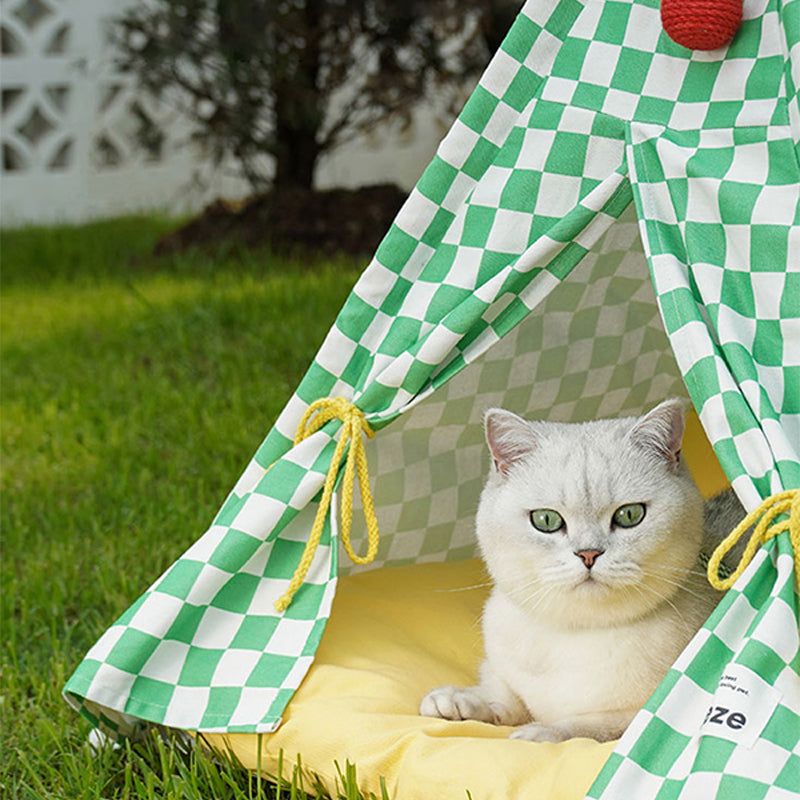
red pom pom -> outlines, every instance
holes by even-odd
[[[662,0],[661,9],[661,17],[664,30],[674,42],[689,49],[702,50],[713,50],[724,46],[730,42],[740,27],[742,16],[742,0]]]

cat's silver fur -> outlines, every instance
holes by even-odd
[[[493,465],[480,499],[476,527],[481,552],[494,584],[483,614],[484,657],[477,686],[436,688],[421,701],[420,714],[451,719],[472,719],[517,727],[511,737],[536,741],[560,741],[577,736],[605,741],[619,736],[718,602],[720,594],[709,585],[699,561],[701,551],[709,552],[744,514],[732,491],[706,508],[680,453],[684,426],[684,401],[668,399],[643,417],[568,424],[528,421],[502,409],[489,410],[485,417],[486,434]],[[537,531],[530,514],[537,509],[555,510],[564,524],[554,532]],[[644,506],[644,518],[623,528],[613,521],[617,510],[628,505]]]

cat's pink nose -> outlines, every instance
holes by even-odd
[[[583,550],[575,553],[583,562],[586,567],[590,569],[594,564],[595,560],[605,551],[595,550]]]

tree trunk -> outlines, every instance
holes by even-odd
[[[276,167],[274,186],[276,190],[287,188],[298,188],[311,191],[313,187],[315,169],[320,150],[317,140],[317,125],[299,126],[288,123],[278,114],[275,133],[276,139]]]
[[[325,0],[306,0],[305,7],[295,12],[304,16],[299,28],[303,31],[302,44],[298,44],[298,38],[287,39],[287,45],[293,48],[295,58],[294,67],[284,77],[284,81],[275,86],[276,142],[276,164],[275,188],[293,187],[309,190],[313,189],[315,167],[321,150],[318,140],[319,131],[324,121],[326,102],[319,89],[320,47],[320,19]]]

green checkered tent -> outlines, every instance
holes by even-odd
[[[87,655],[65,687],[66,698],[105,731],[129,734],[140,720],[193,731],[272,732],[311,664],[330,612],[338,577],[357,568],[342,554],[336,495],[309,568],[288,610],[274,610],[302,558],[343,426],[336,412],[303,442],[292,444],[299,422],[314,401],[341,396],[361,411],[375,437],[353,436],[364,445],[381,537],[371,568],[470,557],[476,554],[472,518],[484,471],[481,414],[498,404],[535,418],[570,421],[642,412],[669,395],[689,395],[726,474],[747,509],[800,483],[800,0],[745,0],[743,25],[730,46],[711,52],[687,51],[663,34],[657,0],[529,0],[364,272],[304,378],[206,532],[113,624]],[[621,740],[589,794],[593,798],[791,798],[800,792],[800,695],[797,599],[788,531],[763,546]],[[363,553],[368,535],[356,496],[352,532],[353,548]],[[718,724],[718,708],[737,709],[733,725]]]

